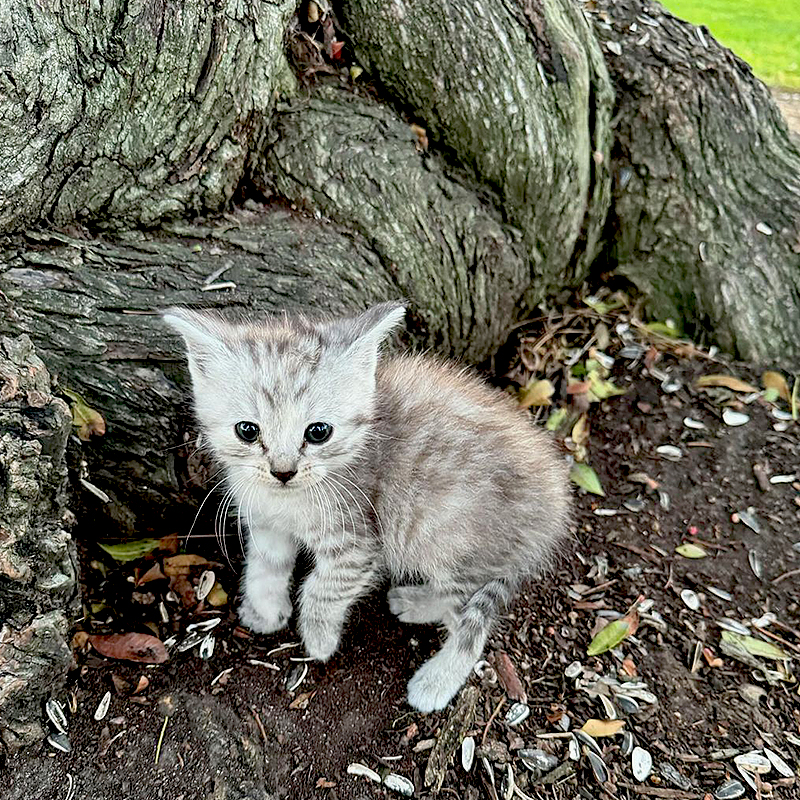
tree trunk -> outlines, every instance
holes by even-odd
[[[657,4],[631,0],[596,0],[589,16],[604,50],[616,93],[614,141],[611,170],[614,177],[614,196],[606,233],[606,255],[611,264],[650,297],[650,310],[657,318],[674,318],[695,338],[707,332],[727,351],[748,358],[800,368],[800,154],[767,88],[755,78],[749,66],[713,40],[706,28],[697,28],[668,14]]]
[[[67,634],[78,609],[76,549],[64,527],[70,524],[71,515],[65,505],[67,482],[65,451],[71,420],[67,405],[53,394],[50,376],[25,335],[17,338],[0,338],[0,750],[12,750],[38,741],[42,736],[42,710],[45,698],[60,688],[72,659]]]

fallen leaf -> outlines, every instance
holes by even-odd
[[[336,60],[340,59],[342,50],[344,46],[344,42],[340,41],[334,41],[330,43],[329,54],[332,60]]]
[[[550,431],[555,431],[560,428],[568,416],[568,412],[566,408],[559,408],[551,413],[545,425],[546,429]]]
[[[589,435],[588,419],[587,414],[582,414],[573,426],[570,436],[574,443],[578,445],[584,444],[588,441]]]
[[[638,673],[637,668],[634,661],[630,657],[626,657],[622,663],[622,668],[625,673],[626,674],[631,677],[636,677]]]
[[[715,387],[725,387],[737,392],[750,393],[758,392],[757,388],[733,376],[722,374],[712,374],[699,377],[695,382],[695,385],[700,388]]]
[[[200,556],[192,554],[178,554],[164,559],[164,564],[163,568],[164,572],[167,576],[174,577],[180,575],[187,576],[190,572],[192,567],[203,566],[207,566],[211,563],[206,559]]]
[[[218,580],[214,585],[206,598],[206,602],[213,607],[218,607],[226,605],[228,602],[229,598],[227,593],[219,582]]]
[[[330,788],[334,788],[338,785],[335,781],[331,781],[321,777],[319,777],[315,785],[316,788],[326,789]]]
[[[605,493],[595,471],[587,464],[578,463],[574,463],[570,472],[570,478],[575,484],[589,492],[601,496],[605,496]]]
[[[89,406],[81,396],[75,392],[62,387],[61,391],[71,400],[71,409],[73,425],[76,429],[76,435],[83,441],[89,441],[92,435],[103,435],[106,431],[106,424],[102,415],[97,411]]]
[[[708,647],[703,647],[702,653],[706,661],[710,667],[723,667],[723,660],[717,656],[715,656],[714,652]]]
[[[89,636],[89,642],[96,651],[106,657],[145,663],[152,663],[156,664],[165,662],[168,656],[165,646],[158,638],[147,634],[135,633],[127,633],[125,634],[95,635]]]
[[[602,720],[593,718],[586,721],[580,730],[585,733],[594,738],[600,738],[614,735],[621,731],[625,724],[625,720]]]
[[[126,562],[138,559],[152,552],[158,548],[159,544],[158,540],[148,538],[111,545],[99,543],[100,548],[106,552],[119,562]]]
[[[675,548],[676,553],[686,558],[697,559],[703,558],[707,556],[707,552],[701,547],[692,543],[684,543]]]
[[[766,389],[771,389],[777,392],[778,396],[788,403],[792,401],[787,381],[783,375],[774,371],[765,371],[762,376],[762,383]]]
[[[670,320],[663,322],[655,322],[649,323],[644,326],[648,331],[670,338],[677,338],[680,336],[680,332]]]
[[[736,647],[740,647],[748,652],[749,654],[763,658],[777,660],[786,660],[790,658],[785,652],[776,646],[768,642],[749,636],[723,630],[721,636],[722,640]]]
[[[161,569],[161,565],[157,563],[152,566],[136,580],[135,585],[138,586],[157,580],[166,579],[166,577]]]
[[[72,638],[71,645],[73,650],[81,650],[85,646],[89,639],[89,634],[84,631],[77,631]]]
[[[566,390],[567,394],[585,394],[590,390],[591,386],[590,381],[571,381]]]
[[[545,406],[551,405],[551,398],[555,390],[553,384],[548,380],[531,379],[526,386],[521,389],[519,397],[519,403],[522,408]]]
[[[592,640],[587,650],[587,655],[591,656],[598,655],[612,649],[621,643],[631,632],[631,619],[624,617],[620,619],[614,620],[604,627]]]
[[[498,678],[506,693],[511,700],[527,704],[527,695],[514,667],[513,663],[506,652],[501,650],[496,653],[495,658],[495,668]]]
[[[289,708],[292,709],[306,709],[310,701],[316,693],[316,689],[315,691],[309,692],[301,693],[290,703]]]

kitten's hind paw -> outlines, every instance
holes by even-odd
[[[411,679],[408,685],[408,701],[411,706],[420,712],[427,713],[445,708],[462,687],[468,677],[470,666],[465,675],[463,669],[455,669],[451,659],[445,654],[440,652],[421,666]]]
[[[239,620],[242,625],[257,634],[270,634],[286,627],[291,616],[292,610],[291,602],[288,596],[275,598],[270,602],[259,602],[258,607],[247,597],[243,599],[238,611]]]
[[[304,620],[301,613],[300,628],[302,638],[306,651],[311,658],[317,661],[325,662],[332,656],[339,646],[341,628],[337,627],[326,620]]]
[[[390,611],[403,622],[413,624],[441,623],[451,609],[441,598],[434,595],[427,585],[411,585],[409,586],[400,586],[390,589],[387,595]]]

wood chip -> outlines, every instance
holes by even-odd
[[[508,655],[505,651],[499,650],[495,655],[495,667],[498,678],[502,686],[510,700],[523,703],[527,703],[527,696],[524,688],[519,678],[513,663]]]
[[[432,750],[425,770],[424,783],[425,787],[433,787],[433,793],[438,792],[442,787],[447,769],[456,751],[460,746],[474,719],[476,706],[480,695],[478,688],[474,686],[468,686],[462,690],[454,707],[443,725]]]

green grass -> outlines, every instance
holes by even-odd
[[[662,0],[665,6],[675,15],[698,25],[705,24],[714,37],[750,64],[760,79],[771,85],[800,88],[800,0]]]

